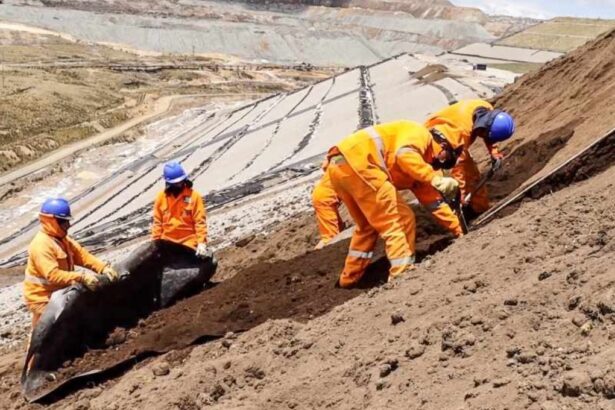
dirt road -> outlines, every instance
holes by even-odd
[[[171,109],[173,103],[177,100],[198,97],[201,95],[172,95],[159,98],[147,112],[124,123],[89,138],[70,144],[50,153],[31,163],[0,176],[0,185],[8,184],[20,178],[25,177],[66,158],[92,146],[102,143],[110,139],[117,137],[126,131],[136,126],[156,118],[162,115]]]

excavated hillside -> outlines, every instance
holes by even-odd
[[[513,84],[505,88],[504,92],[495,100],[495,104],[511,112],[518,119],[518,130],[513,141],[508,145],[509,149],[526,141],[534,139],[538,140],[554,132],[563,138],[569,135],[569,141],[554,155],[547,160],[547,170],[552,166],[560,163],[601,135],[615,127],[615,29],[568,54],[548,63],[539,71],[524,75]],[[538,172],[537,177],[545,174]]]
[[[277,0],[273,2],[269,1],[255,0],[239,0],[247,3],[258,4],[269,4],[274,3],[298,5],[337,7],[347,8],[351,7],[375,10],[402,12],[409,13],[418,18],[460,20],[476,22],[483,24],[488,21],[488,17],[480,10],[476,8],[462,7],[454,6],[449,0],[434,0],[393,1],[371,0]]]
[[[163,356],[148,359],[122,374],[56,398],[50,408],[120,409],[124,408],[173,409],[223,408],[268,409],[383,409],[611,409],[615,395],[615,352],[612,342],[615,332],[615,271],[612,262],[615,251],[615,173],[612,137],[597,156],[573,163],[554,185],[520,204],[516,208],[437,253],[437,247],[422,248],[422,261],[413,273],[402,280],[366,291],[334,289],[332,283],[344,259],[344,242],[316,252],[304,252],[298,241],[313,242],[313,223],[293,221],[274,242],[284,252],[285,241],[293,245],[286,261],[259,261],[214,288],[154,314],[107,349],[94,350],[67,367],[100,365],[122,352],[136,350],[166,352]],[[507,169],[501,173],[496,197],[506,196],[524,182],[518,174],[534,179],[543,175],[615,126],[615,96],[613,92],[615,32],[610,33],[507,88],[496,104],[515,113],[519,134],[504,148],[509,154]],[[0,360],[0,405],[9,408],[41,408],[19,400],[17,353],[9,353]],[[366,286],[386,272],[387,262],[382,258],[372,265]],[[212,337],[233,330],[216,340],[200,337],[202,328]],[[421,231],[418,239],[423,245],[432,238]]]

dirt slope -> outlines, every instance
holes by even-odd
[[[198,347],[177,363],[170,355],[122,377],[115,385],[84,392],[77,396],[95,408],[171,408],[188,409],[211,405],[215,408],[283,408],[302,409],[325,408],[348,409],[378,408],[399,409],[523,408],[534,409],[608,409],[615,394],[615,372],[612,319],[615,308],[615,271],[611,263],[615,247],[615,222],[608,215],[612,215],[615,167],[604,174],[547,198],[523,205],[519,211],[459,241],[423,265],[412,276],[395,285],[373,290],[334,309],[331,313],[307,323],[272,320],[239,337]],[[154,373],[170,364],[170,374],[157,377]],[[404,320],[393,325],[393,315]]]
[[[270,320],[239,336],[234,335],[190,349],[181,349],[142,364],[117,379],[70,395],[50,407],[104,409],[137,408],[160,409],[235,408],[258,409],[366,408],[415,409],[610,409],[615,395],[614,323],[615,301],[615,272],[612,262],[615,251],[615,166],[599,174],[534,201],[527,200],[514,212],[453,243],[445,250],[423,260],[418,269],[404,280],[369,291],[310,321]],[[613,94],[615,34],[611,33],[508,88],[497,104],[513,112],[519,121],[519,134],[506,148],[511,152],[508,175],[518,183],[533,173],[543,173],[615,125]],[[346,252],[342,245],[274,264],[249,267],[227,283],[253,277],[253,282],[239,283],[237,297],[246,300],[274,300],[267,305],[284,307],[296,293],[258,281],[260,271],[264,281],[278,280],[289,289],[305,281],[317,285],[320,271],[333,278]],[[0,403],[17,408],[31,407],[17,399],[15,358],[5,357],[0,364]],[[197,302],[205,306],[207,292],[145,321],[154,330],[185,326],[171,312],[186,307],[187,318]],[[322,296],[318,286],[300,300],[317,307],[321,297],[328,301],[341,290],[327,289]],[[288,233],[289,242],[298,238],[310,243],[314,229],[306,227]],[[249,297],[251,283],[254,288],[271,288]],[[387,265],[381,262],[371,269],[382,274]],[[323,302],[319,314],[333,307]]]
[[[420,267],[415,274],[398,284],[369,292],[304,325],[292,322],[270,322],[239,337],[237,341],[216,342],[196,349],[167,376],[157,377],[151,373],[164,359],[131,373],[91,402],[94,407],[134,405],[153,407],[197,408],[210,403],[225,408],[486,408],[498,402],[497,408],[609,408],[608,399],[615,396],[615,368],[612,360],[610,317],[615,308],[612,261],[615,226],[612,217],[615,169],[611,168],[603,174],[538,201],[523,204],[518,211],[457,242]],[[615,125],[613,99],[615,34],[611,32],[584,48],[509,87],[496,103],[514,113],[519,122],[519,134],[507,147],[508,151],[525,150],[510,159],[531,173],[543,173]],[[395,325],[391,324],[396,313],[405,320]],[[170,388],[167,380],[176,378],[181,381]]]
[[[615,127],[615,39],[615,29],[600,37],[595,41],[545,65],[541,70],[523,76],[515,83],[505,88],[504,92],[496,100],[496,105],[509,111],[517,118],[518,126],[514,139],[507,146],[515,146],[528,140],[541,138],[557,129],[563,136],[571,130],[574,132],[565,147],[549,160],[548,165],[558,164],[594,139]]]

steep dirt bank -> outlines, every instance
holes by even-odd
[[[178,362],[170,354],[122,377],[117,384],[79,395],[94,408],[120,408],[126,406],[185,409],[211,405],[215,408],[365,408],[434,409],[489,408],[498,402],[498,408],[526,409],[610,409],[615,383],[615,364],[612,357],[612,318],[615,307],[612,258],[615,251],[615,222],[608,217],[615,203],[613,195],[615,167],[605,173],[546,198],[522,206],[519,211],[459,241],[432,258],[407,279],[359,297],[306,324],[290,321],[270,321],[243,335],[197,347]],[[159,373],[170,365],[169,375]]]
[[[569,135],[570,130],[574,132],[561,151],[548,160],[546,171],[589,144],[593,140],[615,127],[615,62],[612,57],[615,53],[615,30],[614,30],[563,57],[548,63],[538,72],[526,74],[513,84],[505,88],[504,92],[495,101],[496,105],[511,112],[517,120],[518,126],[514,139],[507,145],[511,147],[529,140],[536,139],[538,143],[542,138],[556,133],[563,137]]]
[[[615,364],[612,360],[612,318],[615,307],[612,259],[615,249],[615,222],[608,216],[615,205],[614,190],[615,167],[605,173],[539,200],[523,204],[518,211],[454,243],[444,251],[425,260],[413,274],[403,280],[368,292],[307,323],[292,321],[270,321],[242,335],[233,335],[190,350],[177,351],[145,364],[114,381],[73,395],[51,408],[75,405],[99,409],[134,407],[160,409],[188,409],[209,406],[216,408],[357,408],[434,409],[485,408],[497,403],[500,409],[609,409],[614,390]],[[323,288],[311,296],[319,299],[330,290]],[[334,248],[318,254],[326,262]],[[167,322],[162,328],[179,325]],[[292,283],[292,274],[285,277]]]
[[[113,381],[75,393],[51,407],[195,409],[208,405],[223,408],[356,408],[442,409],[477,408],[542,409],[610,409],[615,392],[615,365],[612,346],[615,285],[612,261],[615,250],[615,223],[613,219],[615,167],[611,167],[587,180],[568,187],[567,181],[558,181],[559,191],[534,201],[528,199],[514,212],[453,243],[446,250],[424,259],[416,271],[401,281],[368,291],[334,309],[331,301],[342,302],[344,291],[326,287],[343,261],[344,244],[272,264],[256,264],[225,282],[232,290],[221,285],[146,319],[124,345],[178,348],[166,356],[145,363]],[[507,179],[499,184],[508,191],[533,174],[542,174],[613,126],[612,96],[601,91],[612,88],[615,67],[604,62],[613,56],[613,32],[588,46],[586,51],[561,60],[535,75],[543,80],[526,77],[505,92],[497,103],[514,112],[519,123],[519,135],[505,147],[511,152]],[[254,326],[268,318],[259,309],[270,308],[272,319],[239,336],[234,335],[191,349],[183,349],[184,341],[196,336],[204,323],[186,318],[202,317],[209,295],[229,310],[218,325],[239,323],[255,314]],[[28,407],[18,399],[17,363],[8,356],[0,387],[0,403],[17,408]],[[595,70],[595,79],[585,82],[590,92],[567,94],[574,78],[581,82]],[[291,310],[306,306],[318,307],[323,316],[311,319]],[[374,273],[384,274],[387,265],[382,260],[371,267]],[[306,236],[304,229],[288,233],[288,241]],[[105,358],[124,350],[122,344],[105,352]],[[234,311],[224,303],[233,300]],[[519,104],[512,92],[526,102]],[[542,110],[551,110],[551,119]]]

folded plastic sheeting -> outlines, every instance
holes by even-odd
[[[198,292],[216,271],[216,260],[202,260],[196,257],[192,249],[166,241],[155,241],[143,245],[130,254],[128,258],[115,266],[121,277],[119,281],[107,284],[94,293],[78,285],[55,292],[33,332],[21,378],[24,395],[30,400],[36,400],[56,378],[55,373],[66,362],[81,356],[89,349],[104,348],[106,337],[117,327],[129,328],[135,326],[139,320],[157,309],[167,306],[182,297]],[[71,379],[84,375],[71,375]]]

